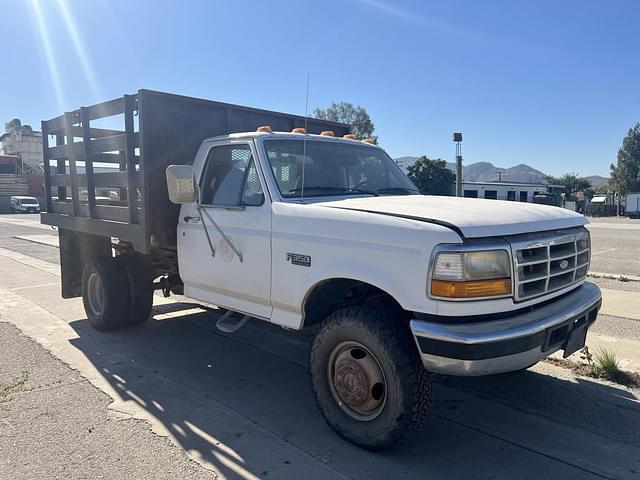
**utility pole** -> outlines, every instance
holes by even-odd
[[[453,132],[453,140],[456,145],[456,197],[462,197],[462,156],[461,151],[462,133],[458,132]]]

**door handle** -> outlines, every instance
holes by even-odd
[[[200,222],[201,218],[202,217],[196,216],[186,216],[182,218],[185,222],[189,223],[193,222],[194,223]]]

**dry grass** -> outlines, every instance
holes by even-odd
[[[27,370],[22,370],[21,375],[9,383],[6,384],[0,383],[0,404],[7,402],[10,398],[9,396],[13,393],[23,390],[27,382],[28,378],[28,374]]]
[[[581,358],[586,361],[586,364],[566,359],[546,358],[546,362],[565,368],[571,369],[574,373],[578,375],[601,379],[605,379],[622,385],[634,388],[640,388],[640,373],[623,371],[619,368],[617,356],[614,351],[603,349],[599,349],[592,354],[586,346],[581,352]]]
[[[611,374],[619,370],[618,360],[614,351],[602,348],[593,353],[593,358],[596,366],[605,372],[605,374]]]

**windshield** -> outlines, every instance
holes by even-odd
[[[19,199],[18,202],[21,205],[38,205],[38,203],[36,199]]]
[[[279,189],[284,198],[371,194],[372,195],[392,195],[415,194],[419,191],[394,162],[380,149],[362,145],[313,140],[274,140],[264,140],[266,152]]]

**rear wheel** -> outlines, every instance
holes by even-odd
[[[98,330],[111,330],[119,327],[126,323],[129,304],[128,282],[124,268],[111,257],[99,257],[88,263],[84,268],[82,278],[82,295],[85,311],[90,324]]]
[[[153,278],[148,260],[143,255],[137,254],[124,254],[115,257],[115,261],[121,265],[125,270],[128,282],[130,305],[126,323],[130,325],[136,325],[144,322],[150,317],[153,301]]]
[[[376,450],[390,447],[408,437],[419,429],[430,410],[431,402],[431,377],[421,363],[412,337],[407,325],[385,312],[365,307],[349,307],[331,314],[323,323],[313,343],[310,362],[312,386],[319,407],[327,423],[341,436],[351,442],[364,448]]]

